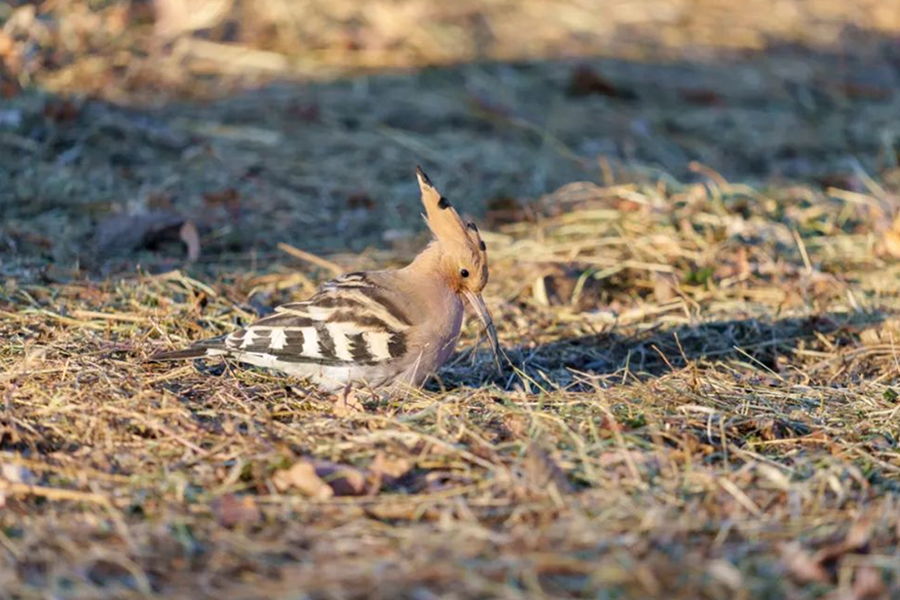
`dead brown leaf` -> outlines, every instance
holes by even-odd
[[[572,71],[567,89],[568,94],[572,96],[585,96],[594,94],[623,99],[633,99],[637,97],[633,91],[616,84],[598,72],[590,66],[582,64],[575,67]]]
[[[780,549],[781,561],[790,573],[799,581],[804,583],[813,582],[827,582],[829,579],[828,573],[816,559],[807,551],[802,546],[799,542],[793,541],[782,545]]]
[[[412,464],[410,460],[406,458],[395,456],[390,456],[382,452],[378,452],[369,469],[369,479],[371,482],[371,489],[374,491],[380,490],[383,485],[392,485],[398,480],[407,474],[412,469]]]
[[[853,552],[864,549],[868,543],[871,536],[872,523],[869,519],[865,518],[853,523],[842,541],[826,546],[816,552],[813,558],[819,563],[825,565],[832,564],[844,555]]]
[[[368,490],[366,474],[360,469],[323,460],[303,458],[287,469],[277,471],[272,478],[272,482],[279,491],[286,491],[292,488],[296,489],[306,496],[322,500],[337,496],[353,496],[365,494]]]
[[[162,38],[171,39],[199,29],[209,28],[215,26],[227,16],[232,4],[232,0],[155,0],[154,5],[156,13],[155,33]]]
[[[0,30],[0,58],[4,58],[12,54],[14,50],[15,46],[15,42],[11,36]]]
[[[233,187],[229,187],[218,191],[203,193],[203,199],[205,207],[214,210],[219,210],[223,209],[232,220],[236,220],[240,217],[241,205],[241,197],[238,191]]]
[[[890,99],[893,95],[893,91],[889,85],[881,85],[872,82],[858,81],[851,81],[836,85],[838,90],[844,94],[847,98],[857,100],[867,100],[882,101]]]
[[[334,415],[340,418],[350,417],[364,413],[365,409],[361,401],[357,398],[355,394],[339,394],[336,399],[333,405],[333,411]]]
[[[315,461],[315,473],[330,486],[336,496],[353,496],[364,495],[368,490],[366,474],[363,470],[347,465],[343,465],[326,461]]]
[[[250,495],[225,494],[212,502],[212,511],[217,521],[224,527],[233,528],[242,525],[253,525],[262,521],[262,514],[254,497]]]
[[[321,478],[317,475],[315,466],[308,460],[302,459],[287,469],[276,471],[272,478],[272,482],[279,491],[286,491],[294,487],[303,494],[313,498],[322,500],[330,498],[335,494],[332,488]]]
[[[50,100],[44,105],[43,114],[45,117],[58,123],[67,123],[75,120],[80,115],[80,107],[70,100]]]
[[[872,534],[872,522],[870,518],[866,517],[853,522],[843,540],[825,546],[813,553],[806,550],[797,542],[792,542],[782,545],[781,550],[782,561],[795,578],[803,582],[834,582],[837,562],[849,553],[865,552]],[[861,584],[862,590],[868,592],[868,585],[875,583],[867,579]],[[854,595],[853,598],[864,598],[869,596],[858,596]],[[869,574],[863,577],[869,578]]]
[[[745,279],[751,275],[752,269],[748,257],[747,246],[740,246],[737,250],[728,254],[715,269],[714,275],[718,279],[735,278]]]
[[[707,106],[722,106],[726,104],[721,95],[714,90],[705,88],[687,88],[679,91],[680,97],[685,101],[692,104]]]
[[[654,296],[659,303],[665,303],[677,296],[678,283],[678,277],[674,274],[670,273],[654,272],[653,274]]]
[[[872,566],[862,566],[856,572],[852,590],[853,600],[860,600],[875,599],[884,597],[886,590],[885,584],[880,570]]]
[[[376,204],[372,197],[365,191],[359,190],[349,194],[346,199],[347,208],[351,210],[357,209],[372,210]]]

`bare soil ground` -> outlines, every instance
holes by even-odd
[[[886,598],[900,596],[900,15],[899,2],[667,0],[610,2],[458,1],[441,8],[428,1],[0,2],[0,481],[0,597],[21,598],[484,598]],[[424,390],[368,400],[362,410],[342,407],[298,381],[235,365],[146,363],[149,354],[227,331],[278,303],[306,295],[334,272],[402,264],[425,243],[412,171],[417,163],[482,226],[492,261],[486,296],[513,366],[494,374],[475,323],[468,324],[459,353]],[[284,251],[282,242],[313,254],[311,262]]]

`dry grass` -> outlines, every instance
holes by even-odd
[[[873,598],[900,597],[900,267],[883,237],[898,209],[900,174],[892,130],[900,95],[893,75],[888,4],[819,2],[782,2],[800,16],[767,18],[768,3],[744,2],[744,37],[721,34],[722,21],[737,18],[713,2],[663,3],[685,19],[627,2],[610,7],[604,28],[634,32],[629,52],[599,34],[573,51],[594,56],[600,43],[620,59],[590,58],[587,77],[567,62],[503,63],[275,86],[200,105],[174,101],[200,74],[191,60],[133,79],[150,61],[116,72],[105,51],[149,52],[151,22],[125,19],[120,37],[66,38],[84,44],[18,78],[66,92],[77,71],[80,90],[102,88],[80,70],[95,64],[110,97],[125,102],[160,77],[166,104],[150,111],[26,90],[0,108],[0,278],[0,499],[0,597],[466,598],[471,597]],[[293,381],[234,365],[145,363],[149,353],[227,330],[277,302],[302,296],[331,274],[329,262],[303,263],[276,248],[286,241],[349,269],[401,263],[422,243],[410,168],[418,159],[436,165],[431,176],[483,222],[493,267],[487,298],[513,366],[498,378],[470,323],[459,355],[426,390],[370,399],[356,412]],[[524,9],[504,20],[505,4],[457,2],[432,14],[420,2],[373,3],[364,15],[315,12],[328,23],[289,21],[322,36],[310,61],[324,72],[489,58],[544,58],[569,51],[589,3],[522,3]],[[299,55],[293,29],[263,45],[251,22],[231,43],[288,57]],[[463,18],[489,24],[495,40],[482,51],[444,41]],[[686,40],[704,33],[705,46],[751,49],[744,58],[689,60]],[[200,92],[215,95],[247,83],[247,74],[215,71]],[[389,28],[431,16],[429,37],[399,35],[392,46]],[[868,29],[849,50],[827,49],[848,22]],[[111,19],[125,5],[110,2],[77,17]],[[850,87],[859,66],[878,67],[869,88]],[[808,47],[761,52],[770,36]],[[186,263],[181,242],[199,242],[200,260]],[[184,43],[221,42],[223,26]],[[673,60],[660,64],[634,62],[640,52]],[[531,23],[533,47],[514,30]],[[352,33],[361,47],[335,42]],[[397,20],[375,18],[392,6]]]
[[[491,384],[489,358],[481,352],[442,371],[441,389],[371,401],[362,414],[336,415],[331,400],[259,371],[210,372],[140,362],[152,351],[229,329],[244,313],[229,298],[245,298],[248,288],[286,294],[303,290],[290,273],[259,279],[236,273],[211,288],[178,272],[92,285],[9,285],[3,299],[4,473],[20,480],[6,489],[3,546],[9,560],[5,588],[70,596],[201,590],[203,595],[285,596],[302,589],[314,597],[378,595],[520,596],[653,595],[675,589],[681,597],[766,596],[816,597],[835,585],[844,591],[877,580],[897,592],[900,407],[897,402],[900,270],[873,257],[871,236],[841,233],[860,208],[824,196],[804,209],[786,199],[779,203],[800,222],[810,218],[829,231],[803,240],[812,270],[807,271],[789,225],[753,208],[740,217],[734,206],[753,190],[693,186],[666,193],[638,185],[606,187],[578,184],[546,200],[562,214],[498,229],[490,238],[496,283],[488,296],[517,371]],[[354,490],[364,495],[316,499],[276,487],[277,471],[303,459],[326,460],[360,469],[370,482]],[[560,290],[584,277],[580,300],[543,305],[547,289]],[[378,483],[384,460],[400,471]],[[733,229],[760,242],[751,245],[726,234]],[[863,540],[839,545],[855,526]],[[704,283],[684,283],[707,272]]]

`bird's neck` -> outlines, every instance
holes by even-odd
[[[428,361],[437,364],[443,363],[453,351],[459,336],[464,309],[461,296],[451,285],[448,257],[438,243],[433,242],[415,257],[409,265],[397,272],[406,291],[406,299],[421,324],[417,332],[418,339],[410,343],[419,343],[429,357]]]
[[[432,242],[416,256],[411,263],[401,270],[408,277],[412,280],[431,281],[439,281],[449,287],[450,280],[448,274],[448,268],[446,264],[446,258],[439,242]]]
[[[461,309],[462,301],[458,292],[451,284],[447,257],[439,243],[433,242],[419,253],[411,263],[398,271],[402,285],[407,291],[408,297],[424,306],[429,313],[434,314],[456,315]]]

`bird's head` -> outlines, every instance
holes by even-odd
[[[475,224],[463,221],[448,199],[440,194],[420,167],[417,167],[417,176],[421,192],[421,199],[426,211],[424,217],[440,248],[440,263],[441,274],[447,281],[451,289],[468,301],[485,327],[499,369],[499,345],[491,316],[481,295],[489,277],[486,247]]]

